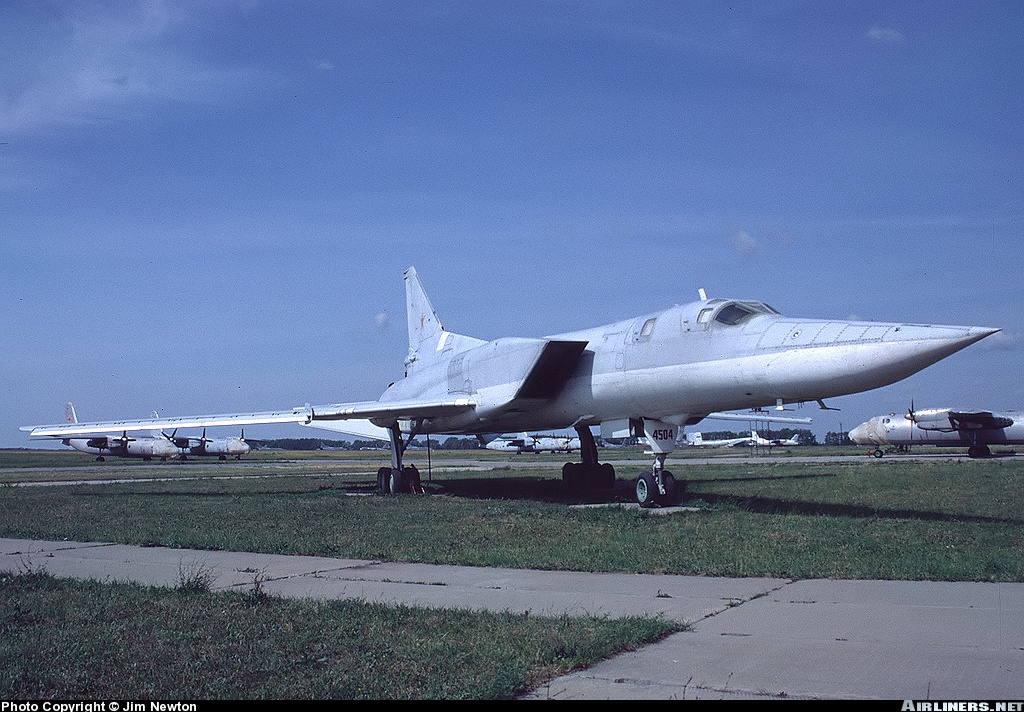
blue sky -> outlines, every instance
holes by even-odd
[[[414,264],[447,328],[478,337],[538,336],[606,323],[709,295],[761,299],[789,316],[996,326],[1004,331],[897,385],[831,402],[840,413],[803,409],[819,435],[910,404],[1023,409],[1021,294],[1024,164],[1022,147],[1024,6],[1017,2],[507,2],[61,1],[0,4],[0,300],[0,447],[27,445],[18,425],[59,422],[70,399],[84,420],[262,410],[375,398],[400,373],[406,348],[402,270]]]

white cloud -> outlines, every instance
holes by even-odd
[[[759,252],[760,246],[757,240],[747,232],[743,230],[737,230],[729,236],[730,243],[736,251],[741,257],[748,258],[753,256]]]
[[[1005,351],[1015,351],[1019,349],[1024,341],[1020,334],[1013,333],[1009,333],[1005,331],[1000,331],[980,341],[977,346],[988,350]]]
[[[875,24],[867,31],[867,37],[873,41],[885,44],[899,44],[905,41],[905,36],[900,32],[891,28]]]
[[[15,66],[0,76],[0,131],[25,132],[47,126],[73,124],[105,119],[151,100],[204,101],[220,98],[230,87],[250,83],[255,77],[253,71],[209,66],[182,54],[174,41],[174,34],[184,26],[187,18],[176,4],[159,0],[146,0],[115,12],[89,5],[89,12],[71,4],[57,21],[45,16],[31,17],[15,30],[22,33],[23,40],[9,44],[9,54]],[[31,41],[33,35],[46,41]]]

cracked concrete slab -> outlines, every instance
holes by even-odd
[[[61,542],[0,539],[0,571],[44,570],[56,576],[174,586],[189,574],[208,574],[216,589],[248,589],[258,581],[265,591],[288,597],[347,598],[412,605],[537,613],[541,615],[657,615],[692,624],[691,630],[552,681],[524,697],[528,699],[959,699],[1024,700],[1024,583],[802,580],[565,572],[434,565],[218,551],[199,551],[90,542]]]

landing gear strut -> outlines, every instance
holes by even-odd
[[[589,426],[577,425],[575,429],[580,439],[581,463],[571,462],[563,464],[562,473],[563,482],[571,490],[608,490],[613,488],[616,479],[614,467],[609,463],[599,463],[596,442]]]

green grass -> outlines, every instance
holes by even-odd
[[[688,497],[701,511],[667,517],[614,508],[572,509],[566,504],[581,501],[564,492],[556,467],[436,474],[428,496],[349,496],[373,491],[374,479],[370,472],[326,476],[196,480],[64,487],[0,487],[0,537],[95,540],[192,548],[255,551],[417,562],[596,571],[626,571],[706,575],[1024,581],[1024,523],[1018,507],[1024,496],[1024,462],[1013,459],[914,462],[866,459],[813,465],[781,459],[762,463],[676,466],[676,476],[689,476]],[[609,499],[630,500],[631,486],[621,471],[619,488]]]
[[[379,453],[290,458],[277,456],[244,463],[190,463],[141,468],[129,463],[89,468],[87,478],[151,477],[153,472],[181,473],[169,481],[25,488],[10,483],[51,476],[51,464],[26,465],[23,453],[0,454],[0,537],[97,540],[194,548],[291,553],[399,561],[579,570],[751,576],[1024,581],[1024,462],[1011,457],[972,461],[857,458],[817,465],[780,457],[744,463],[672,464],[677,478],[688,480],[687,502],[699,511],[665,516],[615,508],[570,508],[583,501],[629,501],[636,466],[621,460],[639,453],[615,453],[620,480],[613,494],[582,498],[566,493],[559,479],[560,458],[487,458],[501,469],[489,472],[446,469],[446,464],[472,456],[461,452],[437,457],[428,496],[372,497]],[[569,670],[665,635],[674,627],[660,620],[610,620],[465,613],[346,602],[289,601],[243,594],[210,594],[195,576],[175,590],[54,580],[29,561],[27,575],[0,577],[0,696],[10,698],[460,698],[508,698]]]
[[[62,580],[39,573],[0,577],[0,698],[16,699],[508,699],[534,688],[545,680],[594,663],[614,653],[658,640],[681,626],[651,619],[547,618],[522,614],[436,610],[352,601],[313,602],[239,594]]]

